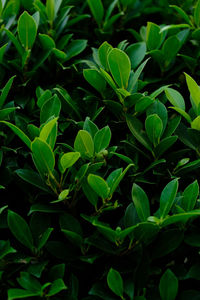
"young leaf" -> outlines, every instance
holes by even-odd
[[[42,124],[46,122],[46,121],[52,117],[56,118],[57,117],[59,116],[61,108],[61,103],[57,95],[54,95],[54,96],[45,102],[41,108],[40,113],[40,123]]]
[[[157,114],[153,114],[148,116],[145,122],[145,128],[148,136],[151,142],[153,143],[154,147],[159,143],[161,135],[162,135],[163,128],[163,124],[162,121]]]
[[[80,153],[83,158],[89,158],[93,157],[94,153],[94,143],[91,136],[87,131],[83,130],[79,130],[79,131],[76,137],[74,144],[74,148],[77,152],[81,152]]]
[[[20,42],[21,40],[21,43],[24,47],[26,50],[31,49],[35,41],[35,40],[37,33],[37,27],[36,23],[34,19],[28,12],[24,11],[19,18],[18,23],[18,28],[17,26]]]
[[[166,185],[161,194],[160,201],[160,216],[162,219],[166,217],[170,210],[174,202],[178,189],[178,179],[175,179],[171,181]]]
[[[60,277],[59,279],[57,279],[52,283],[49,291],[47,295],[47,297],[50,297],[59,293],[60,291],[68,289],[67,288],[67,287],[64,282]]]
[[[87,0],[87,2],[89,6],[93,16],[97,23],[100,28],[103,19],[104,13],[104,8],[101,0]]]
[[[184,99],[181,94],[177,91],[171,88],[166,88],[165,91],[166,96],[172,105],[181,109],[185,111],[185,104]]]
[[[52,150],[54,148],[57,136],[57,119],[59,118],[53,118],[53,119],[46,123],[42,128],[39,135],[39,139],[40,137],[41,139],[49,144]]]
[[[61,170],[62,168],[62,173],[64,173],[65,172],[67,168],[69,168],[75,164],[76,162],[80,157],[80,153],[78,152],[71,152],[63,154],[60,160]]]
[[[196,203],[197,198],[199,194],[199,186],[197,180],[194,181],[194,182],[187,186],[183,193],[183,197],[181,201],[181,206],[185,211],[189,211],[193,209]]]
[[[200,1],[197,1],[194,11],[194,19],[195,23],[197,26],[198,28],[200,25]]]
[[[109,145],[111,138],[111,132],[109,127],[107,126],[97,132],[94,137],[94,150],[97,154],[98,153],[103,150],[107,148]]]
[[[116,270],[112,268],[111,268],[108,273],[107,276],[107,282],[109,287],[112,291],[114,293],[118,296],[122,298],[123,298],[123,290],[124,292],[123,284],[123,280],[119,272]]]
[[[54,169],[55,163],[55,159],[54,154],[52,150],[48,144],[46,142],[39,138],[34,138],[36,139],[32,142],[31,147],[33,155],[33,159],[36,167],[42,177],[44,177],[48,174],[52,173]]]
[[[134,183],[132,187],[132,200],[134,204],[138,215],[140,219],[140,220],[145,222],[150,215],[150,207],[148,198],[146,194],[142,188],[138,185]]]
[[[28,225],[24,219],[21,216],[14,212],[10,210],[8,212],[8,226],[11,231],[17,240],[25,246],[31,250],[33,250],[34,247],[33,243],[33,239],[32,234]]]
[[[104,200],[108,198],[110,191],[110,189],[106,181],[101,177],[97,175],[91,174],[89,174],[88,178],[88,182],[92,189]]]
[[[200,131],[200,116],[197,116],[191,123],[191,128],[196,130]]]
[[[174,273],[169,269],[168,268],[162,276],[160,280],[159,287],[160,295],[162,300],[175,300],[177,295],[178,289],[178,280],[176,276],[175,277]]]
[[[55,0],[47,0],[46,3],[46,10],[48,19],[51,25],[52,25],[55,17]]]
[[[130,60],[126,53],[119,49],[115,48],[114,48],[109,52],[108,57],[108,63],[110,71],[115,81],[121,89],[122,88],[127,88],[131,69],[131,65]]]
[[[196,109],[197,111],[199,104],[200,106],[200,88],[192,77],[185,73],[184,73],[186,77],[186,80],[188,88]]]
[[[108,62],[108,55],[109,53],[113,48],[109,43],[105,42],[99,47],[98,51],[99,59],[102,65],[105,69],[107,71],[109,71]]]

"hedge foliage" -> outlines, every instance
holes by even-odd
[[[187,0],[183,1],[162,0],[0,0],[0,9],[0,187],[1,200],[0,211],[0,298],[11,300],[18,299],[115,300],[175,300],[200,299],[199,283],[200,279],[200,221],[199,177],[200,165],[200,69],[200,1]]]

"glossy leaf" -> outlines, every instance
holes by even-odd
[[[110,71],[115,81],[120,88],[127,88],[131,69],[131,65],[130,60],[126,53],[119,49],[115,48],[111,50],[108,55],[108,63]]]
[[[153,114],[148,116],[145,122],[145,126],[147,134],[151,142],[153,143],[154,147],[159,143],[161,135],[162,135],[163,128],[163,124],[162,121],[157,114]]]
[[[166,88],[165,91],[166,96],[172,105],[181,109],[185,111],[185,103],[183,98],[181,94],[177,91],[171,88]]]
[[[80,153],[83,158],[89,158],[93,157],[94,151],[94,143],[91,136],[88,132],[84,130],[80,130],[77,135],[74,144],[74,148],[77,152],[81,152]]]
[[[161,194],[160,201],[160,215],[162,219],[167,216],[173,204],[177,193],[178,187],[178,179],[175,179],[171,181],[166,185]]]
[[[106,181],[101,177],[97,175],[91,174],[88,177],[88,182],[92,189],[104,200],[108,198],[110,191],[110,189]]]
[[[80,153],[78,152],[69,152],[64,154],[63,154],[60,160],[61,170],[62,168],[62,173],[64,173],[65,172],[67,168],[69,168],[75,164],[76,162],[80,157]]]
[[[150,207],[148,198],[146,194],[142,188],[138,185],[135,182],[132,187],[132,200],[134,204],[138,215],[141,221],[146,221],[149,216],[150,216]]]
[[[185,211],[189,211],[193,209],[196,203],[197,198],[199,194],[199,186],[197,180],[194,181],[194,182],[187,186],[183,193],[183,197],[181,201],[181,206]]]
[[[104,8],[101,0],[87,0],[87,2],[89,6],[93,16],[97,23],[100,28],[100,26],[101,24],[103,19],[104,13]]]
[[[106,87],[106,82],[104,78],[102,76],[100,72],[94,69],[85,69],[83,72],[84,78],[100,93],[104,91]]]
[[[109,127],[107,126],[98,131],[97,132],[94,137],[94,150],[97,154],[98,153],[103,150],[107,148],[109,145],[111,138],[111,131]]]
[[[34,18],[25,11],[26,12],[23,12],[18,21],[18,30],[19,38],[22,44],[26,50],[31,49],[35,41],[35,40],[37,33],[37,26],[35,21]]]
[[[111,268],[108,273],[107,276],[107,282],[109,287],[112,291],[114,293],[118,296],[122,298],[123,296],[123,281],[121,276],[119,272],[112,268]]]
[[[99,47],[98,51],[99,59],[102,65],[105,69],[107,71],[109,71],[108,60],[108,55],[109,53],[113,48],[109,43],[105,42]]]

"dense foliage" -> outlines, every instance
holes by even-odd
[[[0,0],[0,7],[0,160],[0,192],[1,196],[0,215],[0,299],[15,299],[118,300],[175,300],[200,299],[199,283],[200,279],[200,220],[199,178],[200,162],[200,68],[200,0],[173,1],[144,0]]]

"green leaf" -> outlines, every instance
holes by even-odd
[[[148,198],[146,194],[142,188],[138,185],[135,182],[132,187],[132,200],[134,204],[138,215],[140,219],[140,220],[145,222],[150,215],[150,207]]]
[[[100,67],[100,71],[102,75],[110,86],[115,90],[117,89],[117,87],[111,76],[104,70],[101,68]]]
[[[160,293],[161,297],[162,300],[175,300],[178,292],[178,280],[176,276],[174,274],[170,269],[167,269],[160,279],[159,288]]]
[[[13,253],[16,253],[16,250],[10,246],[10,241],[5,241],[1,240],[0,243],[0,257],[1,261],[7,254]]]
[[[12,42],[17,50],[21,57],[23,56],[24,50],[23,48],[16,37],[15,37],[13,33],[5,28],[6,29],[4,29],[10,41],[12,41]]]
[[[144,58],[146,54],[146,43],[144,42],[138,42],[140,43],[135,43],[127,47],[126,52],[128,55],[130,59],[131,63],[131,68],[134,69],[141,63]]]
[[[13,112],[18,108],[14,107],[11,107],[13,108],[9,108],[1,109],[0,112],[0,120],[5,120],[8,116],[8,115]]]
[[[21,299],[25,298],[27,299],[29,297],[40,296],[40,292],[35,292],[22,289],[9,289],[8,292],[8,300]]]
[[[85,40],[79,39],[81,40],[76,39],[78,40],[73,40],[66,48],[66,49],[65,53],[66,51],[67,56],[65,60],[66,61],[79,54],[86,48],[87,44],[87,40]]]
[[[199,194],[199,186],[197,180],[194,181],[194,182],[187,186],[183,193],[183,198],[181,200],[181,206],[185,211],[189,211],[193,209],[196,203],[197,198]]]
[[[25,289],[28,290],[35,292],[40,292],[41,288],[41,285],[39,281],[27,272],[22,272],[21,271],[19,279],[18,277],[17,279],[18,283]]]
[[[105,42],[99,47],[98,51],[99,59],[102,65],[105,69],[107,71],[109,71],[108,60],[108,56],[109,52],[114,48],[107,42]]]
[[[196,109],[197,111],[199,104],[200,106],[200,88],[197,84],[193,78],[186,73],[184,73],[186,78],[187,85],[190,92],[190,94],[194,103]]]
[[[119,49],[115,48],[114,48],[109,52],[108,57],[108,62],[110,71],[115,81],[120,88],[127,88],[131,69],[131,63],[129,58],[126,53]]]
[[[97,175],[91,174],[89,174],[88,178],[88,182],[92,189],[104,200],[108,198],[110,191],[110,189],[106,181],[101,177]]]
[[[80,157],[80,152],[71,152],[63,154],[60,160],[61,170],[62,168],[62,173],[64,173],[65,172],[67,168],[69,168],[75,164],[76,162]]]
[[[64,282],[60,277],[59,279],[57,279],[54,281],[53,282],[51,285],[49,292],[48,291],[47,297],[50,297],[59,293],[60,291],[68,289],[67,288],[67,287]]]
[[[171,7],[175,9],[179,14],[189,25],[193,26],[192,22],[191,22],[190,18],[182,8],[178,6],[174,5],[168,5]]]
[[[153,144],[155,148],[157,144],[159,144],[163,129],[163,125],[162,121],[157,114],[152,114],[147,117],[145,123],[145,127],[148,137]]]
[[[47,242],[51,234],[54,229],[55,228],[47,228],[45,232],[44,233],[40,235],[37,247],[37,250],[39,250],[43,248]]]
[[[74,148],[77,152],[81,152],[80,153],[83,158],[92,158],[94,154],[94,143],[91,136],[87,131],[83,130],[79,130],[79,131],[76,137],[74,144]]]
[[[170,210],[174,202],[178,189],[178,179],[175,179],[171,181],[166,185],[161,194],[160,201],[160,216],[162,219],[166,217]]]
[[[169,136],[171,137],[167,137],[163,139],[162,140],[155,148],[154,151],[155,156],[158,158],[165,152],[166,152],[166,150],[170,148],[176,141],[178,137],[179,136]]]
[[[192,121],[190,115],[183,110],[177,107],[170,107],[172,106],[168,107],[176,111],[188,121],[188,123],[191,123]]]
[[[106,82],[104,78],[102,76],[100,72],[94,69],[85,69],[83,72],[84,77],[88,82],[90,84],[99,92],[101,93],[105,90],[106,86]]]
[[[170,216],[168,216],[162,221],[160,225],[163,227],[165,227],[173,224],[180,223],[184,223],[191,218],[198,217],[199,217],[200,213],[200,210],[193,210],[193,211],[185,213],[181,213]]]
[[[39,135],[39,138],[44,141],[48,143],[53,151],[55,144],[57,136],[57,122],[58,118],[53,118],[53,119],[46,123],[42,128]]]
[[[28,225],[24,219],[21,216],[14,212],[10,210],[8,210],[8,217],[7,222],[8,220],[8,226],[12,233],[18,241],[28,248],[29,248],[32,252],[34,247],[32,234]]]
[[[99,129],[98,129],[97,125],[92,122],[89,117],[86,117],[83,127],[83,130],[85,130],[89,132],[92,137],[93,139],[96,133],[97,133]]]
[[[123,298],[123,280],[119,272],[116,270],[112,268],[111,268],[108,273],[107,276],[107,282],[109,287],[112,291],[114,293],[118,296],[122,298]]]
[[[27,182],[31,184],[48,193],[51,193],[51,189],[50,191],[47,186],[41,181],[41,177],[37,173],[32,170],[26,169],[19,169],[14,172],[18,175],[18,176]]]
[[[10,78],[3,89],[2,90],[0,98],[0,108],[2,108],[7,98],[9,92],[13,83],[13,81],[16,76],[14,76]]]
[[[171,88],[166,88],[165,91],[166,96],[172,105],[181,109],[184,111],[185,111],[185,104],[184,99],[181,94],[177,91]]]
[[[54,90],[58,92],[58,93],[67,104],[76,114],[79,118],[79,119],[83,119],[82,118],[79,112],[75,102],[72,99],[66,90],[60,87],[58,88],[54,88]]]
[[[150,22],[147,23],[146,35],[146,39],[147,49],[150,51],[156,49],[158,49],[160,47],[162,40],[162,34],[160,32],[160,28],[157,24]]]
[[[41,176],[44,177],[53,172],[55,164],[55,159],[54,154],[52,150],[48,144],[46,142],[39,138],[34,138],[36,139],[32,142],[31,147],[33,155],[33,159],[36,167]]]
[[[42,124],[46,122],[49,118],[54,117],[54,118],[59,117],[60,112],[61,108],[61,103],[57,95],[54,95],[54,96],[45,102],[41,108],[40,113],[40,123]]]
[[[97,23],[100,28],[104,15],[104,8],[101,0],[87,0],[87,2],[89,6],[93,16]]]
[[[150,58],[149,58],[145,60],[137,69],[132,77],[130,78],[128,87],[128,91],[131,92],[133,91],[138,80],[143,70],[147,63]]]
[[[152,98],[148,96],[143,96],[145,97],[141,97],[141,99],[139,99],[136,103],[135,108],[135,112],[141,112],[146,111],[149,106],[154,103],[155,99],[154,101]]]
[[[6,121],[0,121],[1,122],[6,125],[21,139],[28,147],[29,148],[31,149],[31,141],[25,133],[19,128],[13,124]]]
[[[168,122],[168,112],[165,106],[161,101],[157,100],[156,99],[152,105],[148,107],[147,111],[147,115],[157,114],[160,118],[162,120],[163,126],[163,131],[164,131]]]
[[[111,138],[111,131],[108,125],[100,130],[98,130],[94,137],[94,150],[97,154],[98,153],[103,150],[106,149],[109,145]]]
[[[54,24],[53,23],[55,16],[55,0],[47,0],[46,3],[46,11],[48,19],[50,23],[50,24]]]
[[[47,50],[51,50],[55,48],[56,46],[54,40],[49,36],[48,35],[39,33],[39,38],[42,45],[43,49]]]
[[[123,179],[130,167],[134,166],[134,164],[130,163],[132,164],[130,164],[125,168],[123,172],[121,172],[119,176],[112,182],[112,186],[110,188],[110,196],[112,196],[114,192],[120,183]],[[108,181],[109,176],[107,179]]]
[[[194,20],[197,27],[199,27],[200,25],[200,1],[197,1],[194,11]]]
[[[200,131],[200,116],[196,117],[191,123],[191,127],[192,129],[196,129],[196,130]]]
[[[126,115],[126,118],[127,124],[130,130],[137,140],[146,148],[150,151],[152,151],[152,148],[148,140],[148,138],[146,134],[145,133],[142,128],[142,124],[137,118],[130,115]]]
[[[165,42],[163,45],[162,49],[164,57],[165,63],[164,68],[167,68],[168,66],[172,61],[175,57],[179,50],[181,46],[181,44],[178,38],[179,37],[174,36],[170,36]]]
[[[19,18],[18,23],[18,27],[17,27],[19,38],[22,44],[26,50],[31,49],[35,41],[35,40],[37,33],[37,27],[36,23],[34,19],[28,12],[24,11]]]
[[[68,230],[64,229],[61,229],[61,230],[65,235],[71,242],[79,247],[81,247],[83,243],[83,239],[82,236],[81,236],[75,232]]]

